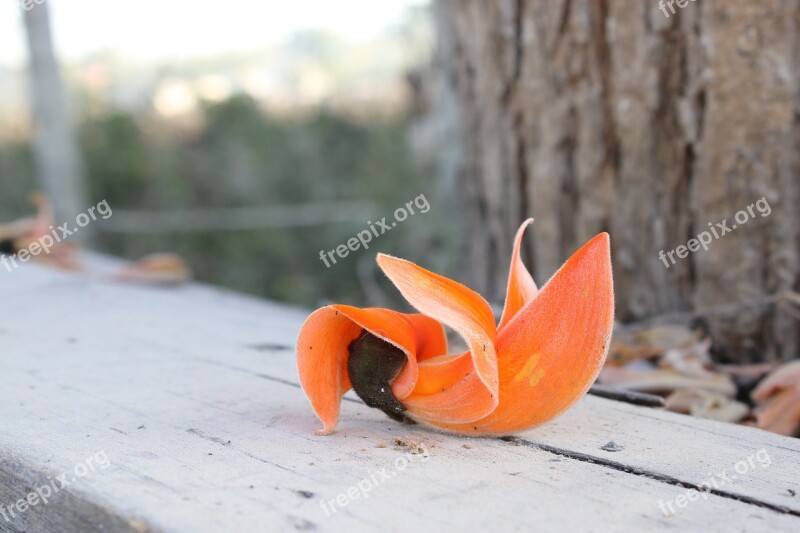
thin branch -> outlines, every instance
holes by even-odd
[[[376,213],[376,204],[348,202],[349,203],[317,203],[277,206],[207,209],[172,211],[149,211],[115,210],[110,218],[97,225],[102,232],[142,234],[163,233],[189,233],[215,231],[232,231],[271,228],[305,227],[344,222],[365,222]]]

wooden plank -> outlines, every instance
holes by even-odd
[[[0,506],[5,508],[63,471],[75,478],[72,484],[7,522],[0,515],[0,530],[212,531],[289,529],[421,531],[475,529],[536,531],[555,528],[614,531],[676,527],[700,530],[796,531],[800,526],[799,492],[800,448],[797,441],[747,428],[709,422],[589,397],[557,421],[518,436],[517,440],[461,438],[398,424],[352,399],[345,403],[339,432],[322,438],[312,434],[319,425],[298,386],[292,344],[306,312],[201,286],[161,289],[121,285],[27,266],[0,276],[0,291],[9,303],[0,316],[0,428]],[[672,501],[688,492],[677,484],[697,485],[710,476],[735,472],[735,465],[763,447],[772,463],[764,468],[759,462],[713,494],[705,494],[681,507]],[[74,470],[99,454],[110,461],[78,477]],[[625,448],[615,453],[600,449],[612,440]],[[419,445],[427,453],[407,455]]]

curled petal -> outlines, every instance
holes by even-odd
[[[351,388],[347,367],[350,343],[365,330],[399,348],[406,354],[407,363],[392,383],[392,393],[401,400],[410,394],[417,382],[417,359],[425,360],[447,352],[446,339],[442,325],[424,315],[400,313],[392,310],[372,308],[364,309],[342,305],[332,305],[315,311],[302,326],[297,342],[298,368],[301,384],[324,427],[319,434],[330,434],[336,426],[342,396]]]
[[[445,334],[441,324],[424,315],[400,313],[392,310],[375,308],[362,309],[344,305],[333,305],[332,307],[374,335],[396,346],[406,354],[407,363],[392,384],[392,392],[399,401],[406,398],[412,391],[418,380],[417,362],[448,352]]]
[[[468,425],[448,425],[434,424],[449,430],[466,433],[499,434],[523,430],[543,423],[559,415],[585,394],[599,372],[607,354],[613,325],[614,300],[608,234],[602,233],[591,240],[575,253],[540,291],[536,298],[526,305],[497,336],[500,382],[500,402],[496,410],[484,418]]]
[[[433,395],[411,394],[404,403],[412,416],[451,423],[472,421],[492,411],[497,406],[499,386],[497,359],[494,347],[496,332],[493,314],[489,305],[482,297],[470,289],[445,277],[435,274],[404,260],[385,255],[378,254],[378,264],[410,304],[423,314],[452,328],[466,340],[473,369],[465,374],[463,361],[447,360],[442,374],[450,379],[440,391]]]
[[[534,280],[522,261],[520,251],[522,239],[526,228],[535,220],[530,218],[523,222],[518,230],[514,241],[506,297],[504,308],[498,327],[498,331],[503,329],[522,307],[536,297],[538,290]]]
[[[333,431],[338,420],[341,398],[351,387],[347,371],[348,345],[363,331],[360,326],[331,307],[324,307],[311,314],[302,327],[297,342],[298,372],[302,388],[308,397],[316,414],[324,424],[324,428],[316,433],[326,435]]]
[[[469,351],[459,355],[444,356],[428,360],[419,365],[419,378],[417,387],[403,402],[412,418],[420,422],[441,426],[466,423],[481,419],[494,410],[498,404],[498,396],[488,388],[475,370],[473,359]]]

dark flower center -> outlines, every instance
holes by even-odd
[[[358,396],[370,407],[380,409],[391,418],[398,421],[408,423],[412,422],[402,413],[407,410],[392,393],[390,382],[398,376],[406,364],[406,355],[397,347],[364,330],[349,346],[348,372],[352,387]]]
[[[6,239],[4,240],[0,240],[0,255],[13,255],[15,252],[14,241],[11,239]]]

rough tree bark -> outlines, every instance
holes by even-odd
[[[502,294],[513,231],[526,215],[537,218],[526,252],[539,282],[546,280],[574,249],[599,231],[611,232],[619,319],[630,321],[676,312],[694,311],[705,313],[720,357],[727,360],[767,360],[800,356],[798,310],[783,298],[750,305],[771,295],[800,288],[800,253],[798,164],[800,100],[800,2],[793,0],[696,0],[667,18],[655,0],[439,0],[435,7],[445,76],[458,102],[461,155],[459,179],[465,198],[471,284],[499,299]],[[731,228],[736,213],[764,197],[772,209],[768,217],[756,211],[754,218],[668,268],[659,257],[724,219]],[[737,309],[707,314],[708,310],[729,304]]]

